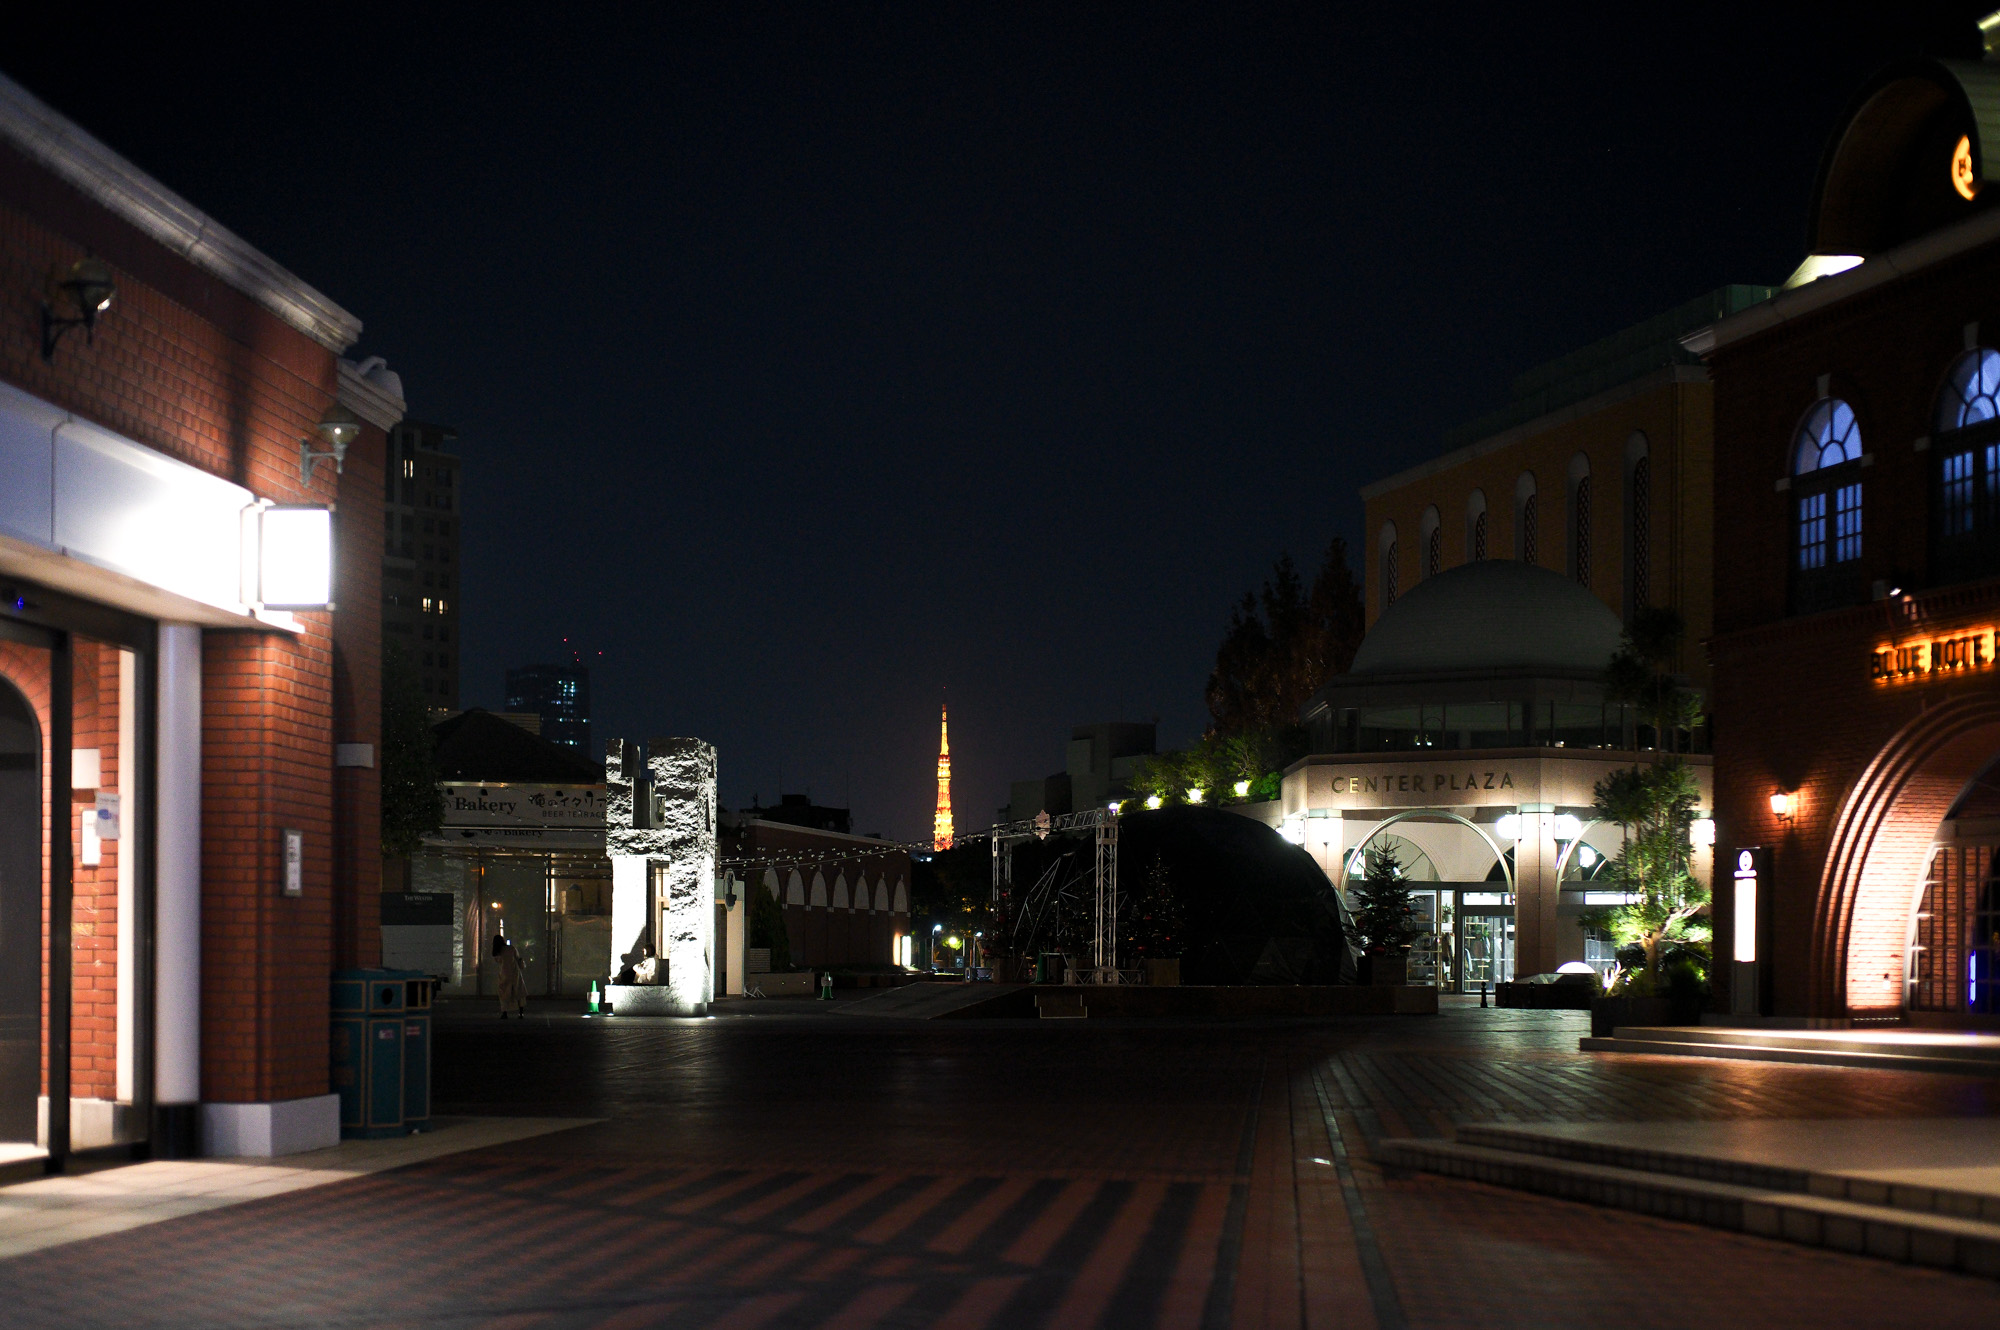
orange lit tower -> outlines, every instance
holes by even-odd
[[[937,769],[937,802],[934,820],[934,850],[950,849],[953,842],[953,822],[950,793],[950,765],[948,731],[948,707],[941,710],[941,743]]]

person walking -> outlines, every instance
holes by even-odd
[[[525,974],[517,952],[509,940],[501,933],[493,937],[492,954],[497,970],[497,990],[502,1020],[512,1011],[525,1019],[526,989]]]

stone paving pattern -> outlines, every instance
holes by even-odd
[[[1372,1141],[1489,1121],[1985,1117],[2000,1107],[2000,1081],[1937,1075],[1578,1053],[1579,1013],[1451,1010],[1438,1017],[1256,1025],[866,1021],[773,1001],[762,1015],[694,1021],[442,1018],[436,1045],[439,1111],[603,1119],[590,1125],[0,1261],[0,1320],[10,1326],[655,1327],[1375,1327],[2000,1326],[2000,1285],[1431,1177],[1386,1176],[1369,1161]]]

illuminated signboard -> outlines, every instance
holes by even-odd
[[[1734,959],[1739,962],[1754,962],[1757,958],[1757,927],[1760,880],[1765,874],[1768,858],[1767,851],[1757,847],[1743,847],[1736,851],[1733,883]]]
[[[1961,197],[1969,201],[1975,198],[1979,183],[1975,173],[1969,136],[1961,136],[1954,149],[1951,165],[1952,184]]]
[[[1943,675],[1991,668],[2000,658],[2000,645],[1993,628],[1982,627],[1956,634],[1907,641],[1878,648],[1871,655],[1871,678],[1877,682],[1896,683],[1927,679]]]

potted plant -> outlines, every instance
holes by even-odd
[[[1363,879],[1352,891],[1355,903],[1354,917],[1369,964],[1369,982],[1375,985],[1404,985],[1407,981],[1409,947],[1423,931],[1423,922],[1393,848],[1366,852]]]
[[[1597,784],[1595,814],[1624,828],[1627,841],[1602,878],[1632,897],[1631,903],[1605,912],[1596,922],[1625,946],[1604,997],[1592,1001],[1592,1034],[1604,1037],[1619,1025],[1663,1025],[1699,1020],[1710,931],[1706,916],[1709,892],[1688,870],[1692,851],[1690,828],[1699,793],[1693,774],[1676,758],[1654,766],[1616,772]]]

